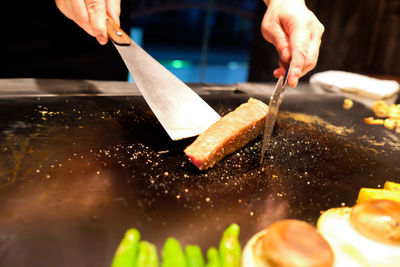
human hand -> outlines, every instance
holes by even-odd
[[[60,11],[68,18],[72,20],[77,24],[89,34],[95,37],[99,43],[103,45],[107,43],[108,39],[106,29],[106,21],[107,13],[119,26],[120,6],[120,0],[55,0],[57,6]]]
[[[304,0],[264,0],[268,7],[262,22],[261,29],[264,38],[275,46],[280,56],[279,67],[274,72],[274,77],[284,76],[287,65],[291,61],[291,69],[288,78],[288,82],[291,87],[296,87],[298,83],[299,78],[303,76],[315,67],[317,62],[322,35],[324,31],[324,27],[310,10],[306,6]]]

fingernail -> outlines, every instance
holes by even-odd
[[[282,60],[286,63],[289,61],[290,53],[288,48],[284,48],[282,52]]]
[[[104,35],[100,34],[101,35],[97,35],[96,38],[98,42],[102,45],[105,45],[107,43],[107,39]]]

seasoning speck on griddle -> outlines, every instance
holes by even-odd
[[[347,110],[352,108],[353,106],[354,105],[352,100],[350,99],[346,99],[348,98],[344,99],[343,106],[343,108]]]

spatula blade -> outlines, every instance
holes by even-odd
[[[204,131],[221,118],[203,99],[152,57],[138,45],[124,32],[119,28],[111,18],[107,19],[107,31],[115,46],[122,58],[146,101],[157,118],[172,140],[177,140],[198,135]]]
[[[220,117],[205,101],[185,84],[170,72],[140,47],[140,46],[133,42],[127,46],[115,45],[143,96],[150,107],[172,140],[177,140],[198,135],[204,131],[217,121]]]

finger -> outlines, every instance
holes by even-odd
[[[302,76],[303,76],[310,71],[315,68],[316,65],[318,60],[319,52],[321,43],[321,39],[319,38],[312,38],[309,45],[308,54],[303,71]]]
[[[95,36],[99,43],[103,45],[107,43],[106,24],[106,11],[105,0],[86,0],[86,6],[88,11],[90,22],[91,27]]]
[[[280,68],[275,69],[273,73],[274,77],[277,78],[283,77],[285,74],[285,69],[281,67],[278,67]]]
[[[120,10],[121,0],[106,0],[106,10],[108,15],[115,21],[118,26],[120,26],[120,18],[119,20],[121,9]]]
[[[263,20],[261,29],[264,39],[266,40],[274,45],[281,59],[286,62],[289,62],[291,56],[290,51],[289,39],[279,22],[280,21],[274,21],[270,22],[267,16]]]
[[[293,32],[291,36],[291,48],[292,52],[291,69],[288,79],[289,85],[292,87],[296,87],[299,79],[302,75],[308,54],[308,47],[311,36],[310,37],[311,33],[306,28],[302,27],[297,27]]]
[[[277,78],[284,77],[286,73],[287,67],[288,69],[289,64],[284,62],[285,61],[280,60],[279,63],[279,68],[275,69],[274,72],[274,76]]]
[[[294,88],[297,86],[299,78],[302,76],[303,71],[303,67],[305,63],[306,59],[306,57],[303,53],[298,51],[294,51],[293,54],[291,64],[291,70],[289,71],[288,78],[288,82],[290,86]]]

